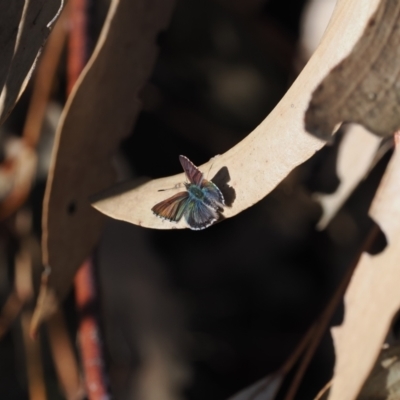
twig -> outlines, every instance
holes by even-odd
[[[68,44],[68,50],[67,69],[68,73],[67,86],[67,92],[70,94],[87,61],[88,46],[87,41],[87,21],[86,12],[88,0],[70,0],[69,4],[70,20],[70,32]]]
[[[256,399],[259,395],[263,394],[273,382],[275,378],[280,376],[284,377],[293,367],[306,348],[313,337],[314,332],[317,324],[313,324],[308,330],[299,343],[296,348],[291,354],[289,358],[285,363],[279,370],[274,373],[267,376],[264,380],[265,381],[251,396],[248,400],[252,400]],[[276,392],[278,391],[281,385],[279,384],[276,388]]]
[[[97,296],[96,285],[94,275],[93,261],[89,257],[82,265],[75,277],[75,291],[77,308],[80,315],[80,321],[78,330],[79,342],[84,371],[85,382],[88,398],[91,400],[104,400],[110,397],[108,393],[108,380],[106,376],[103,358],[102,344],[100,330],[96,313],[93,306],[96,304]],[[86,63],[88,54],[87,31],[87,12],[88,0],[69,0],[71,28],[68,46],[68,63],[67,67],[68,75],[68,93],[70,94],[74,86]]]
[[[281,373],[287,374],[293,367],[303,353],[304,351],[312,340],[314,336],[317,327],[317,323],[314,323],[308,330],[307,332],[301,340],[294,351],[290,356],[283,366],[280,370]]]
[[[330,388],[332,385],[332,380],[330,380],[319,392],[315,398],[314,400],[321,400],[326,397],[327,392]]]
[[[21,316],[21,324],[25,348],[27,372],[29,392],[29,400],[46,400],[47,396],[46,395],[43,367],[41,356],[40,341],[38,340],[33,340],[29,332],[29,328],[32,316],[30,311],[24,311]]]

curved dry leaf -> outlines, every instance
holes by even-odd
[[[337,160],[337,175],[340,180],[339,188],[332,194],[316,194],[315,197],[320,203],[323,209],[323,214],[318,224],[318,229],[324,229],[347,199],[358,184],[366,175],[370,169],[372,163],[374,162],[375,156],[382,139],[370,134],[366,129],[359,125],[351,125],[346,131],[344,136],[339,146],[339,150]]]
[[[4,0],[0,2],[0,13],[2,20],[2,38],[0,42],[0,86],[1,90],[0,99],[0,124],[3,123],[11,111],[14,105],[25,88],[40,52],[43,45],[51,31],[52,25],[58,17],[63,6],[63,1],[29,0],[24,1],[18,0],[12,1]]]
[[[398,78],[400,70],[400,2],[391,0],[381,0],[375,13],[369,21],[364,33],[350,55],[335,67],[316,89],[314,93],[305,117],[306,129],[317,137],[328,141],[336,125],[342,122],[353,122],[361,124],[371,131],[380,136],[388,136],[400,128],[400,85]]]
[[[24,124],[22,136],[32,147],[36,147],[39,140],[45,118],[54,81],[54,79],[67,36],[68,32],[67,27],[69,10],[67,6],[62,12],[50,35],[38,64],[33,81],[32,94],[29,102],[29,106]]]
[[[262,123],[245,139],[227,152],[214,160],[211,176],[220,171],[225,172],[224,183],[234,189],[236,197],[231,207],[225,207],[224,217],[230,218],[259,201],[275,188],[277,184],[285,178],[291,170],[312,156],[324,143],[314,138],[303,129],[303,118],[312,92],[328,71],[349,53],[361,34],[370,16],[375,9],[377,1],[351,0],[353,1],[339,1],[320,45],[300,75],[281,101]],[[168,197],[164,192],[158,192],[159,189],[171,188],[185,180],[184,175],[180,175],[154,180],[132,189],[116,188],[102,194],[94,202],[94,207],[110,217],[146,227],[160,229],[186,228],[185,222],[174,223],[162,220],[154,216],[151,210],[152,206]],[[210,168],[211,162],[199,168],[205,172]],[[167,194],[174,194],[172,190]]]
[[[19,24],[22,14],[25,2],[25,0],[15,0],[11,2],[7,0],[2,0],[0,3],[0,13],[2,20],[2,33],[0,37],[0,88],[3,88],[5,82],[7,77],[14,53],[14,50],[17,38],[18,30],[17,28]]]
[[[54,310],[50,304],[46,304],[46,292],[50,293],[49,301],[53,301],[53,295],[60,301],[70,288],[75,272],[96,244],[100,235],[104,217],[92,208],[88,200],[89,195],[99,191],[115,182],[115,176],[112,165],[112,158],[122,138],[129,134],[140,110],[139,92],[149,78],[155,61],[157,50],[156,42],[157,34],[167,26],[174,4],[174,0],[113,0],[96,48],[70,96],[64,110],[56,136],[52,162],[44,200],[42,245],[44,263],[52,268],[47,287],[42,287],[43,296],[39,296],[41,303],[37,305],[33,319],[36,325]]]
[[[384,251],[377,255],[373,256],[363,253],[357,266],[345,295],[345,314],[343,324],[332,329],[336,356],[336,362],[332,387],[329,395],[329,400],[352,400],[356,397],[373,366],[378,355],[394,316],[400,307],[400,250],[398,244],[400,240],[400,152],[397,147],[386,171],[372,205],[370,215],[380,226],[386,236],[388,244]]]

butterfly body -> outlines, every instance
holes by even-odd
[[[225,204],[224,198],[218,187],[212,182],[205,179],[202,172],[185,156],[180,156],[179,158],[182,166],[190,183],[185,183],[186,192],[180,192],[169,198],[155,205],[152,209],[153,213],[160,218],[175,222],[179,221],[183,215],[191,230],[199,230],[204,229],[214,223],[219,218],[218,210],[223,208]]]

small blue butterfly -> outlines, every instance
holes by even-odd
[[[152,210],[155,215],[163,219],[176,222],[184,216],[191,230],[201,230],[206,228],[213,224],[218,218],[218,209],[222,209],[225,205],[224,197],[219,188],[212,182],[205,179],[203,174],[187,157],[180,155],[179,160],[190,183],[184,183],[187,191],[178,193],[171,197],[155,205]]]

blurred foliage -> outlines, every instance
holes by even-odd
[[[357,189],[325,231],[317,232],[315,226],[321,214],[321,207],[312,199],[312,191],[333,192],[338,183],[334,170],[339,135],[336,143],[323,149],[307,162],[296,169],[270,195],[250,209],[201,233],[187,231],[152,231],[117,221],[109,221],[95,257],[100,288],[100,298],[107,364],[112,391],[118,400],[138,396],[136,383],[148,366],[159,365],[170,373],[169,378],[187,400],[226,398],[278,369],[290,355],[312,323],[319,315],[342,278],[344,271],[357,254],[368,230],[374,224],[366,214],[389,157],[384,156]],[[296,74],[294,67],[299,37],[299,23],[304,1],[278,0],[243,2],[180,0],[168,30],[159,35],[160,54],[150,82],[142,91],[143,110],[131,135],[122,144],[116,162],[121,178],[148,176],[153,178],[181,172],[177,155],[186,154],[197,165],[226,150],[245,137],[271,110],[283,95]],[[7,400],[29,398],[21,329],[15,322],[0,342],[0,397]],[[296,398],[311,400],[331,377],[334,360],[331,336],[327,333],[309,367]],[[14,277],[14,258],[22,242],[11,217],[0,226],[0,298],[2,306],[10,294]],[[53,108],[49,108],[38,149],[39,162],[48,159],[59,110],[66,100],[65,54],[60,64],[52,90]],[[32,212],[33,226],[30,235],[39,241],[42,202],[46,175],[42,173],[37,176],[25,206]],[[32,90],[31,83],[2,129],[2,141],[10,134],[20,137]],[[48,399],[61,398],[44,330],[41,341],[44,352],[43,361]],[[89,35],[94,45],[105,15],[106,2],[93,2],[87,13],[91,22]],[[75,336],[77,321],[73,292],[63,305],[71,337]],[[281,400],[290,382],[290,375],[277,398]],[[340,323],[342,310],[338,310],[331,324]]]

